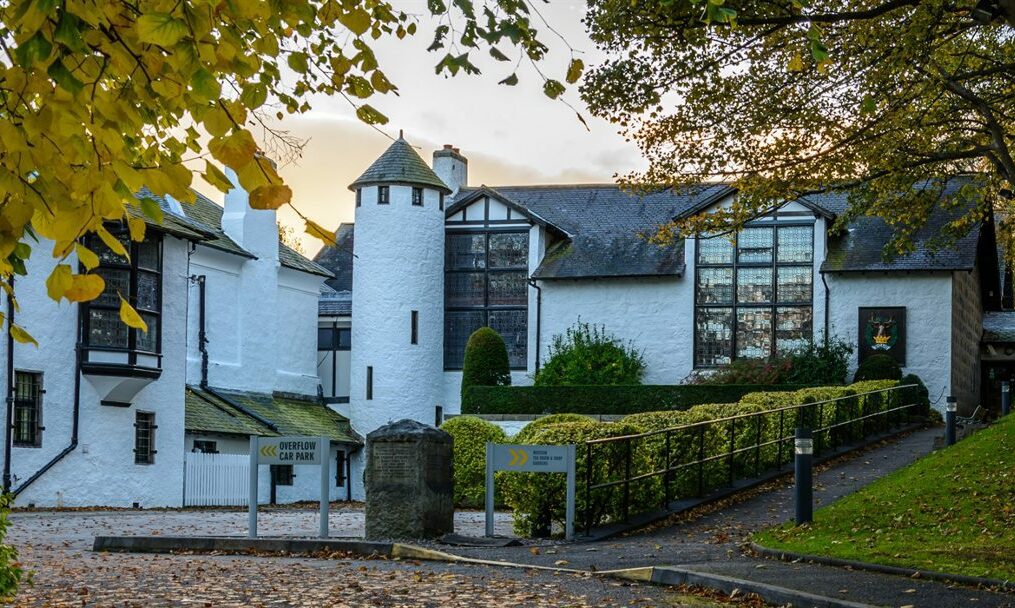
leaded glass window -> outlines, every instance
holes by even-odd
[[[155,424],[155,414],[151,412],[147,412],[137,411],[135,421],[135,445],[134,449],[135,459],[135,464],[154,464],[154,457],[156,453],[155,446],[155,431],[157,427]]]
[[[14,402],[12,436],[13,445],[19,447],[41,447],[42,429],[41,423],[42,417],[42,373],[15,371]]]
[[[95,235],[88,235],[81,243],[99,256],[100,266],[92,271],[104,279],[105,289],[94,301],[83,304],[82,335],[86,349],[127,353],[124,363],[131,365],[137,364],[137,354],[156,355],[160,353],[160,340],[162,285],[161,277],[162,257],[162,242],[158,233],[149,233],[145,241],[139,243],[131,241],[124,228],[106,226],[129,254],[127,259],[113,252]],[[119,317],[120,298],[130,302],[148,326],[147,332],[127,327]]]
[[[471,334],[480,327],[489,326],[502,335],[507,346],[510,364],[513,369],[525,369],[527,361],[528,231],[490,231],[448,232],[446,240],[445,307],[445,369],[461,369],[466,342]]]
[[[773,222],[767,225],[749,225],[731,240],[728,236],[700,237],[696,240],[697,248],[695,294],[695,367],[713,367],[726,364],[735,358],[764,358],[791,351],[805,345],[812,335],[813,261],[813,225],[780,225]]]

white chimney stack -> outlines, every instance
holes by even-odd
[[[433,169],[435,174],[450,188],[453,197],[462,187],[468,186],[468,162],[458,149],[449,144],[445,144],[442,149],[436,150],[433,154]]]
[[[249,193],[240,186],[236,172],[226,166],[225,172],[234,187],[226,193],[222,225],[223,231],[240,246],[258,258],[278,261],[278,230],[275,210],[256,210],[249,207]]]

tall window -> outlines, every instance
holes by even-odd
[[[461,369],[467,340],[471,333],[482,326],[490,326],[504,337],[512,369],[525,369],[527,356],[528,231],[502,231],[478,232],[448,232],[446,241],[445,308],[445,369]]]
[[[423,188],[419,187],[412,187],[412,206],[423,206]]]
[[[378,204],[390,204],[390,191],[389,186],[378,186]]]
[[[41,447],[42,431],[41,421],[42,415],[42,374],[18,371],[15,374],[13,424],[13,445],[20,447]]]
[[[697,239],[695,330],[695,367],[712,367],[726,364],[736,358],[763,358],[790,351],[806,343],[812,334],[813,227],[809,225],[754,225],[743,228],[734,241],[724,236]]]
[[[149,233],[144,242],[138,243],[131,241],[124,231],[113,233],[129,253],[130,259],[125,259],[107,248],[95,234],[87,236],[83,244],[99,256],[101,266],[94,271],[105,280],[105,290],[98,298],[84,305],[86,309],[82,317],[83,328],[82,335],[85,347],[92,350],[122,352],[127,354],[123,362],[130,365],[138,365],[138,355],[159,355],[161,346],[160,327],[162,288],[161,274],[162,260],[162,242],[157,234]],[[119,313],[121,295],[137,310],[148,326],[147,332],[130,328],[120,320]]]
[[[355,192],[355,206],[359,208],[362,204],[362,188],[357,188]]]
[[[154,457],[156,453],[155,446],[155,431],[157,427],[155,424],[155,414],[152,412],[147,412],[137,411],[135,423],[135,446],[134,450],[135,458],[135,464],[154,464]]]

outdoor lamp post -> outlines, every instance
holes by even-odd
[[[955,445],[956,439],[956,422],[957,402],[956,397],[949,395],[947,398],[945,415],[946,433],[945,437],[947,446]]]
[[[813,485],[812,480],[813,446],[812,431],[807,428],[797,427],[795,435],[795,496],[796,508],[795,512],[797,525],[811,522],[813,518]]]

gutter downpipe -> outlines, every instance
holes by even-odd
[[[827,347],[829,343],[830,317],[830,290],[827,282],[825,273],[821,272],[821,278],[824,289],[824,327],[823,338],[824,346]]]
[[[79,436],[79,428],[81,385],[82,347],[80,332],[80,320],[81,304],[77,308],[76,325],[78,336],[75,348],[75,360],[74,371],[75,375],[73,405],[71,439],[69,445],[60,452],[16,488],[10,490],[12,495],[16,497],[67,455],[77,448]],[[8,439],[5,448],[5,453],[10,454],[11,441],[10,440],[11,426],[9,423],[7,434]],[[10,349],[8,359],[8,369],[13,371],[13,349]],[[9,413],[13,397],[13,388],[10,389],[8,407]],[[5,463],[5,475],[8,474],[8,464],[11,457],[7,456]],[[5,490],[9,480],[5,477]],[[10,338],[8,342],[11,347]]]
[[[270,421],[210,387],[208,381],[208,356],[206,330],[206,302],[205,275],[197,275],[190,277],[198,284],[199,292],[199,304],[198,308],[199,318],[199,326],[198,345],[201,356],[201,374],[200,385],[201,389],[217,398],[275,432],[279,432],[278,427]]]
[[[11,487],[11,463],[12,443],[14,387],[14,365],[13,361],[14,345],[12,326],[14,319],[13,297],[8,292],[7,304],[6,374],[7,378],[6,413],[6,420],[4,454],[4,463],[2,483],[4,493],[9,492]],[[13,291],[13,276],[10,281],[10,287]]]
[[[540,368],[540,346],[541,324],[541,287],[537,284],[537,280],[530,277],[528,282],[530,286],[534,288],[537,292],[536,305],[536,324],[535,347],[535,372],[538,372]]]

